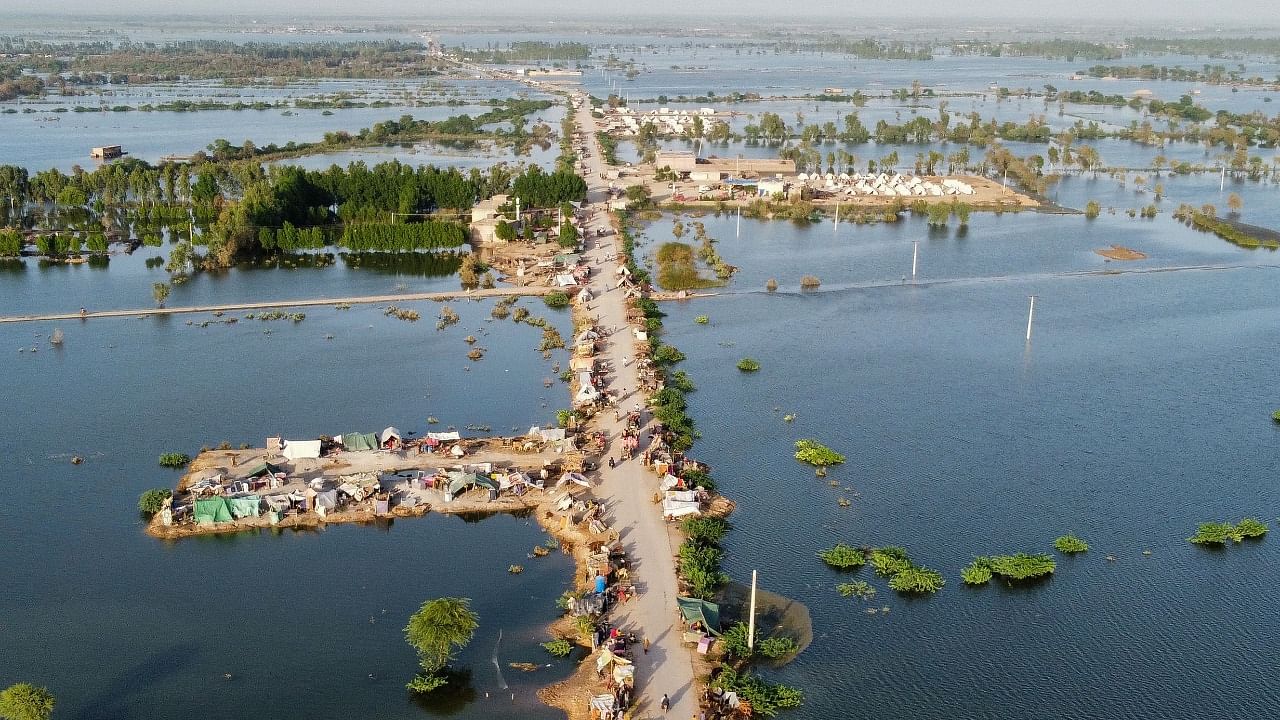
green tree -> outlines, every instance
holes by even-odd
[[[170,294],[171,289],[168,283],[161,282],[153,283],[153,297],[158,307],[163,308],[166,301]]]
[[[55,697],[47,689],[27,683],[17,683],[0,692],[0,718],[7,720],[49,720],[56,703]]]
[[[426,692],[439,687],[447,682],[440,673],[454,657],[454,652],[470,643],[478,624],[478,615],[470,609],[470,599],[446,597],[425,602],[410,619],[404,631],[406,640],[418,653],[421,672],[409,685],[410,689]]]
[[[1237,213],[1243,208],[1243,202],[1240,196],[1237,193],[1233,192],[1228,195],[1227,202],[1227,206],[1232,213]]]

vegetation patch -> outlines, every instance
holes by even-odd
[[[1065,554],[1072,554],[1085,552],[1089,549],[1089,545],[1084,540],[1073,535],[1064,535],[1055,539],[1054,544],[1055,549]]]
[[[540,644],[546,651],[555,656],[561,658],[567,657],[572,651],[573,645],[567,640],[562,637],[557,639]]]
[[[1245,518],[1235,525],[1223,522],[1214,522],[1202,523],[1198,526],[1197,532],[1187,540],[1193,544],[1225,546],[1228,542],[1239,543],[1246,538],[1254,539],[1259,538],[1266,534],[1269,528],[1266,524],[1254,518]]]
[[[139,510],[144,516],[149,518],[160,511],[163,507],[165,501],[169,499],[172,495],[171,491],[167,488],[158,488],[145,491],[141,495],[138,502]]]
[[[702,289],[721,286],[722,282],[716,279],[701,277],[695,263],[694,249],[691,245],[680,242],[667,242],[660,246],[656,255],[657,269],[657,282],[663,289],[671,291]]]
[[[478,625],[479,616],[470,609],[470,600],[465,598],[452,598],[446,597],[426,602],[411,617],[404,631],[407,642],[418,652],[420,672],[406,685],[409,690],[419,693],[426,693],[448,684],[446,666],[453,660],[455,651],[464,647],[470,642]]]
[[[993,576],[991,569],[986,564],[975,561],[961,570],[961,580],[967,585],[971,585],[975,586],[984,584],[991,580]]]
[[[1021,581],[1040,578],[1052,574],[1056,567],[1056,563],[1052,556],[1047,554],[1037,554],[1018,553],[1011,555],[977,557],[969,567],[980,566],[985,567],[992,573],[1010,581]]]
[[[165,453],[159,456],[159,464],[163,467],[175,469],[179,469],[186,466],[191,460],[190,456],[183,453],[169,452],[171,453]]]
[[[761,367],[759,362],[754,359],[749,357],[745,357],[739,361],[736,366],[741,372],[754,372],[759,371]]]
[[[566,293],[560,292],[554,292],[542,297],[547,307],[554,309],[561,309],[570,306],[570,298]]]
[[[837,592],[843,597],[856,597],[863,600],[869,600],[875,597],[877,591],[867,581],[855,581],[854,582],[837,584],[836,588]]]
[[[824,467],[842,463],[846,460],[844,456],[826,447],[815,440],[809,439],[803,439],[795,442],[795,458],[800,461],[818,467]]]
[[[865,565],[867,561],[867,553],[862,549],[838,542],[834,547],[819,552],[818,557],[830,567],[840,570],[851,570]]]
[[[800,690],[785,685],[770,683],[745,671],[740,672],[730,667],[724,667],[719,675],[712,683],[713,687],[735,692],[750,704],[752,711],[762,717],[775,717],[780,710],[798,707],[803,703],[803,695]]]
[[[913,566],[902,570],[889,579],[889,587],[897,592],[908,593],[933,593],[941,589],[946,584],[941,574],[934,570],[926,568]]]

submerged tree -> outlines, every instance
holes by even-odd
[[[455,650],[465,647],[472,638],[478,625],[478,615],[469,608],[470,599],[446,597],[428,601],[413,615],[405,629],[406,641],[418,651],[421,672],[406,686],[411,690],[418,692],[429,692],[447,684],[447,679],[441,672],[454,657]]]
[[[7,720],[49,720],[56,703],[55,697],[47,689],[27,683],[17,683],[0,692],[0,718]]]

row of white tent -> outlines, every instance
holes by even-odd
[[[838,174],[829,173],[825,175],[799,173],[797,181],[808,186],[823,188],[835,192],[843,191],[848,196],[940,197],[946,195],[973,195],[974,191],[971,185],[955,178],[946,178],[936,182],[916,176],[877,174]]]

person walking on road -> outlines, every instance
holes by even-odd
[[[663,712],[669,711],[670,703],[668,696],[665,693],[662,697],[660,705]]]

